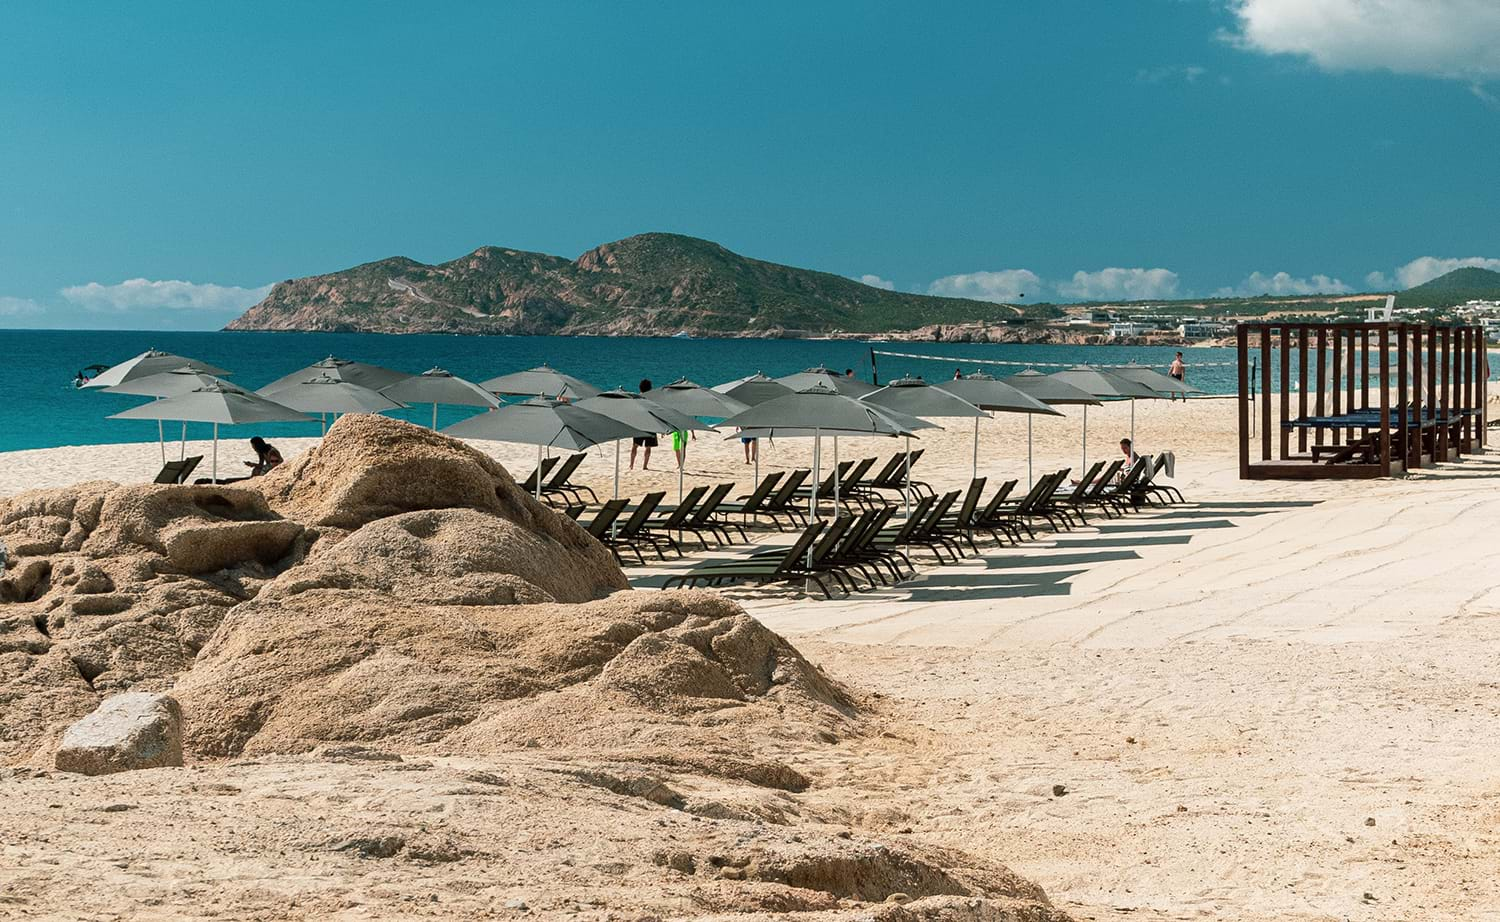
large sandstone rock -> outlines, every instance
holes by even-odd
[[[169,695],[129,692],[106,698],[96,711],[66,729],[54,763],[59,770],[94,775],[134,770],[182,765],[182,713],[178,702]]]

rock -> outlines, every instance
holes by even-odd
[[[178,702],[172,696],[137,692],[129,692],[109,697],[91,714],[67,728],[54,762],[59,770],[95,775],[134,770],[182,765],[182,713]]]
[[[1054,797],[1061,797],[1067,794],[1068,790],[1065,785],[1059,784],[1055,784],[1052,788],[1052,793]]]
[[[1376,826],[1376,821],[1374,817],[1369,817],[1364,820],[1364,825],[1368,827],[1372,827]]]
[[[528,909],[528,905],[526,901],[519,899],[509,899],[503,904],[504,908],[515,910],[524,910]]]

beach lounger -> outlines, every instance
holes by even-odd
[[[1147,492],[1166,497],[1166,502],[1185,502],[1185,499],[1179,490],[1169,485],[1156,483],[1155,478],[1165,469],[1167,458],[1163,455],[1157,455],[1139,488]]]
[[[649,545],[661,560],[666,560],[660,542],[644,532],[650,519],[665,496],[664,490],[647,494],[636,507],[629,518],[610,534],[602,537],[596,536],[619,555],[618,548],[625,547],[635,554],[640,564],[645,566],[645,559],[640,549],[641,544]]]
[[[628,499],[621,498],[607,501],[593,519],[585,526],[585,530],[593,537],[608,547],[619,563],[623,564],[618,552],[609,541],[609,535],[620,514],[628,504]]]
[[[939,522],[934,533],[947,538],[966,542],[975,553],[979,553],[979,549],[973,538],[973,533],[976,527],[976,514],[979,499],[982,494],[987,478],[979,477],[972,480],[956,512]]]
[[[811,474],[811,470],[799,469],[792,472],[770,498],[768,498],[754,514],[768,518],[778,531],[784,530],[781,523],[783,517],[794,527],[800,524],[804,527],[807,523],[805,514],[795,495],[798,488]]]
[[[943,551],[948,551],[952,556],[952,562],[957,562],[962,556],[962,550],[950,539],[938,533],[938,528],[942,520],[949,512],[960,496],[960,491],[955,490],[945,494],[934,502],[926,516],[916,527],[906,531],[902,546],[922,546],[929,550],[940,564],[945,565],[951,561],[944,558]],[[878,536],[876,540],[877,545],[886,546],[887,542]]]
[[[639,533],[639,537],[649,541],[661,542],[682,556],[681,546],[671,533],[675,531],[680,532],[708,490],[707,486],[695,486],[685,495],[682,502],[674,507],[658,507],[656,518],[649,520]],[[697,537],[703,549],[708,548],[700,533]]]
[[[520,486],[523,491],[533,496],[537,494],[537,485],[539,480],[546,477],[549,472],[556,466],[560,459],[555,457],[549,457],[543,459],[540,463]]]
[[[597,503],[598,499],[593,490],[586,486],[570,484],[569,480],[586,457],[587,453],[578,453],[570,456],[557,467],[550,478],[542,487],[543,498],[553,494],[563,495],[576,502],[582,502],[582,493],[588,493],[591,501]]]
[[[687,522],[686,529],[694,532],[702,541],[704,532],[714,535],[715,539],[723,544],[733,543],[730,528],[737,532],[743,542],[749,540],[742,525],[725,516],[722,512],[724,501],[735,484],[730,482],[717,485],[702,502]]]
[[[758,559],[749,559],[702,565],[686,573],[670,577],[662,584],[665,589],[703,585],[714,586],[737,582],[755,582],[763,584],[774,582],[789,582],[801,579],[811,579],[822,591],[826,597],[832,598],[825,581],[806,569],[806,558],[813,543],[826,528],[825,522],[815,521],[806,527],[794,542],[777,556]]]
[[[159,484],[184,484],[201,461],[203,456],[189,456],[178,460],[165,463],[153,482]]]

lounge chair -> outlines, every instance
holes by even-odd
[[[749,540],[741,524],[728,518],[721,513],[725,498],[733,488],[733,483],[721,483],[715,487],[696,509],[684,527],[695,534],[702,542],[704,531],[714,535],[715,539],[723,544],[734,543],[729,529],[734,529],[743,541]]]
[[[928,548],[940,564],[946,565],[949,561],[942,556],[945,549],[954,556],[952,562],[957,562],[962,556],[962,550],[950,539],[938,533],[937,529],[942,520],[949,512],[958,499],[960,492],[955,490],[945,494],[933,503],[930,510],[915,528],[907,529],[903,526],[897,529],[898,534],[904,532],[905,537],[901,544],[908,546],[922,546]],[[875,538],[877,545],[888,545],[883,536]]]
[[[534,496],[536,495],[538,481],[543,478],[556,466],[560,459],[556,457],[549,457],[543,459],[520,486],[523,491]]]
[[[794,542],[777,556],[700,565],[687,573],[669,577],[662,588],[687,587],[702,585],[718,586],[728,583],[753,581],[762,584],[774,582],[789,582],[801,579],[812,580],[822,591],[826,597],[832,598],[825,581],[818,575],[807,569],[806,558],[813,543],[828,526],[823,522],[815,521],[806,527]]]
[[[660,541],[645,532],[650,519],[665,496],[664,490],[647,494],[636,507],[625,523],[607,535],[599,538],[619,556],[618,548],[625,547],[635,554],[640,564],[645,566],[645,560],[639,545],[643,543],[649,545],[661,560],[665,560]]]
[[[685,495],[682,502],[674,507],[657,507],[658,517],[648,521],[639,534],[643,539],[658,541],[665,544],[682,556],[681,548],[677,540],[671,536],[673,531],[681,531],[708,489],[706,486],[695,486]],[[700,534],[696,536],[706,551],[707,545]]]
[[[582,452],[570,456],[557,467],[551,477],[542,487],[543,498],[554,494],[566,496],[572,501],[582,502],[582,493],[588,493],[592,502],[598,502],[598,497],[591,488],[583,485],[575,485],[568,482],[570,478],[588,454]]]
[[[725,502],[720,505],[719,511],[725,514],[738,514],[745,516],[756,514],[771,494],[784,475],[780,472],[774,472],[765,476],[757,487],[749,494],[743,495],[733,502]]]
[[[166,462],[154,480],[155,484],[184,484],[201,461],[203,456],[189,456],[176,461]]]
[[[810,476],[811,470],[799,469],[792,472],[770,498],[768,498],[754,514],[758,517],[763,516],[769,518],[778,531],[784,530],[781,523],[783,516],[793,527],[799,524],[805,527],[807,520],[795,494],[800,485]]]
[[[1166,465],[1166,456],[1158,454],[1155,458],[1149,470],[1138,487],[1138,489],[1161,496],[1165,495],[1168,502],[1185,502],[1185,498],[1178,489],[1169,485],[1156,483],[1156,477],[1163,472]]]
[[[939,522],[933,533],[951,539],[962,539],[976,554],[980,551],[972,536],[976,528],[976,514],[979,499],[982,494],[987,478],[973,478],[962,500],[955,513]]]

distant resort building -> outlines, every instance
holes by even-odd
[[[1110,339],[1140,337],[1156,331],[1156,327],[1151,324],[1129,321],[1118,321],[1110,323],[1108,335]]]

